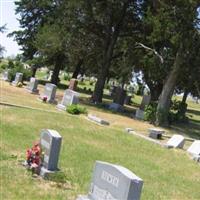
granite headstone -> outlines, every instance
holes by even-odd
[[[79,100],[79,93],[76,92],[72,90],[68,89],[66,91],[65,89],[64,95],[60,104],[57,105],[57,108],[62,110],[66,110],[66,107],[71,105],[74,104],[78,104]]]
[[[42,164],[41,173],[42,176],[46,176],[44,175],[58,170],[58,163],[60,150],[62,138],[58,132],[54,130],[46,129],[41,131],[40,143],[43,153],[44,151],[44,156]]]
[[[69,84],[69,88],[68,89],[76,91],[77,87],[78,81],[77,79],[71,79]]]
[[[38,93],[38,89],[37,88],[38,84],[38,80],[35,78],[33,77],[32,76],[28,85],[27,90],[32,93]]]
[[[15,79],[16,80],[12,81],[12,85],[17,86],[18,84],[18,83],[22,82],[23,74],[24,73],[21,73],[17,72],[15,78]]]
[[[176,134],[172,136],[168,141],[165,146],[168,148],[183,148],[185,142],[185,138],[181,135],[176,135]]]
[[[96,161],[95,167],[93,172],[93,176],[89,192],[87,196],[80,196],[76,199],[79,200],[139,200],[140,198],[143,184],[143,180],[137,176],[129,170],[121,166],[112,164],[105,162],[100,161]]]
[[[40,97],[42,100],[45,96],[47,98],[47,102],[52,103],[56,102],[55,101],[56,91],[57,86],[53,84],[49,83],[46,83],[45,87],[44,88],[44,92]]]

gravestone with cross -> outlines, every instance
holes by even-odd
[[[33,77],[32,76],[28,85],[27,90],[31,93],[38,93],[39,92],[37,88],[38,84],[38,80],[35,78]]]
[[[131,200],[139,200],[140,198],[143,184],[143,180],[137,176],[129,170],[121,166],[112,164],[105,162],[100,161],[96,161],[95,167],[93,173],[93,177],[91,183],[89,192],[87,196],[80,196],[76,199],[79,200]]]
[[[17,86],[18,84],[18,83],[22,82],[23,74],[24,73],[21,73],[17,72],[15,78],[15,79],[16,80],[12,81],[12,85]]]
[[[44,88],[44,92],[40,97],[40,99],[44,100],[42,99],[47,98],[47,102],[52,103],[56,102],[55,101],[56,91],[57,86],[53,84],[49,83],[46,83],[45,87]]]
[[[57,108],[62,110],[66,110],[66,107],[73,104],[78,104],[79,100],[79,93],[76,92],[72,90],[68,89],[66,91],[65,89],[64,95],[60,104],[57,105]]]
[[[40,175],[44,177],[50,173],[52,173],[58,170],[58,163],[60,150],[62,138],[58,132],[54,130],[46,129],[41,131],[40,143],[42,150],[44,154],[42,164]]]

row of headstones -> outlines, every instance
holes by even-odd
[[[66,110],[66,106],[73,104],[77,104],[79,95],[77,92],[73,91],[74,90],[75,90],[77,85],[77,81],[75,79],[71,79],[69,86],[69,89],[65,90],[64,95],[60,104],[57,105],[57,108],[62,110]],[[43,94],[39,95],[41,100],[45,98],[47,102],[52,103],[56,102],[55,99],[57,86],[53,84],[49,83],[47,83],[44,88],[44,90]],[[38,85],[38,81],[37,79],[32,77],[26,89],[31,93],[37,93],[40,91],[37,89]],[[22,82],[23,74],[21,73],[16,73],[15,79],[12,83],[12,85],[17,86],[18,84],[18,83]]]
[[[183,148],[185,143],[185,138],[181,135],[175,134],[169,139],[165,145],[165,147],[170,148]],[[199,161],[200,161],[200,140],[195,140],[192,144],[187,150],[187,152],[191,155],[194,160]],[[161,139],[163,134],[164,134],[164,131],[156,128],[150,128],[149,131],[149,137],[150,137],[154,139]]]
[[[143,185],[143,180],[137,176],[128,169],[121,166],[105,162],[100,161],[96,161],[95,165],[88,195],[81,195],[77,197],[77,200],[131,200],[139,200],[140,198]],[[53,130],[45,129],[47,130],[42,130],[41,134],[40,143],[42,150],[44,153],[44,157],[40,173],[41,176],[46,177],[51,173],[55,173],[58,169],[57,164],[58,166],[59,155],[61,144],[62,138],[57,131]]]

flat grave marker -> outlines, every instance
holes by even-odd
[[[191,146],[187,149],[187,152],[191,155],[194,160],[199,161],[200,161],[200,140],[197,140],[193,142]]]
[[[103,125],[107,125],[111,124],[107,121],[95,116],[91,114],[87,114],[89,115],[87,116],[89,120],[90,120],[98,124]]]
[[[143,184],[143,180],[137,176],[129,170],[121,166],[112,164],[105,162],[100,161],[96,161],[95,167],[93,173],[92,181],[91,183],[89,192],[87,196],[80,196],[76,199],[79,200],[139,200],[140,198]]]
[[[185,138],[181,135],[175,135],[177,134],[174,135],[170,138],[165,146],[168,148],[183,148],[185,142]]]

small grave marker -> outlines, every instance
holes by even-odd
[[[100,161],[96,161],[96,164],[93,172],[93,176],[90,188],[90,190],[87,196],[80,196],[76,199],[79,200],[139,200],[140,198],[143,184],[143,180],[137,176],[129,170],[121,166],[108,163]]]
[[[76,92],[72,90],[68,89],[66,91],[65,89],[64,95],[60,104],[57,105],[57,108],[62,110],[66,110],[66,107],[73,104],[78,104],[79,100],[79,93]]]
[[[181,135],[173,135],[168,141],[166,145],[164,145],[168,148],[183,148],[185,141],[184,137]]]
[[[189,148],[188,148],[187,152],[191,155],[194,160],[199,161],[200,161],[200,140],[196,140],[196,142],[195,140]]]
[[[8,71],[4,71],[2,75],[2,79],[5,81],[8,81],[9,79],[8,75]]]
[[[27,88],[28,91],[32,93],[38,93],[39,92],[37,88],[38,84],[38,80],[36,78],[32,77],[31,76],[30,82]]]
[[[162,138],[162,134],[166,133],[164,132],[166,131],[156,128],[150,128],[149,131],[149,137],[153,138],[154,139],[161,139]]]
[[[15,79],[16,80],[12,81],[12,85],[17,86],[18,84],[18,83],[22,82],[23,74],[24,73],[18,73],[17,71],[15,78]]]
[[[49,83],[46,83],[45,87],[44,88],[44,92],[40,97],[40,99],[43,99],[45,97],[47,98],[47,102],[52,103],[56,102],[55,101],[56,91],[57,86],[53,84]]]
[[[108,125],[111,124],[107,121],[93,115],[89,114],[88,115],[88,119],[102,125]]]
[[[40,143],[42,150],[44,153],[44,157],[40,174],[44,177],[50,173],[52,173],[58,170],[58,166],[57,168],[58,163],[60,150],[62,138],[58,132],[54,130],[46,129],[41,131]]]

